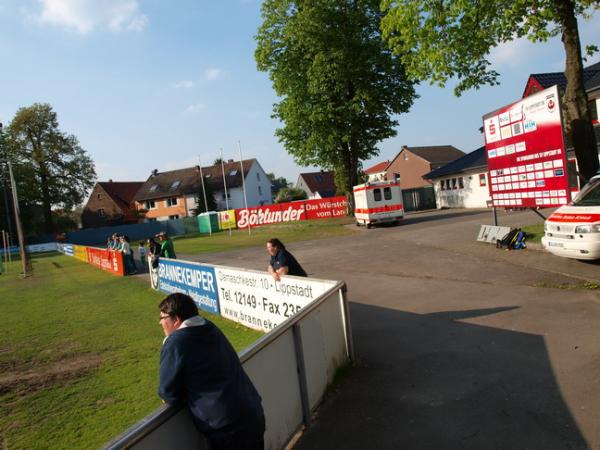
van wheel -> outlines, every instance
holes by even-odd
[[[366,225],[367,229],[371,229],[372,228],[372,224],[371,223],[367,223]]]

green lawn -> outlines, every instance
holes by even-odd
[[[191,254],[216,252],[264,245],[269,238],[277,237],[285,244],[296,241],[316,239],[348,235],[355,233],[353,229],[342,225],[355,223],[355,219],[351,216],[324,220],[312,220],[284,223],[253,228],[249,234],[247,230],[232,230],[230,237],[228,230],[208,235],[189,237],[174,238],[175,250],[177,254]]]
[[[527,241],[535,243],[541,243],[541,239],[544,235],[544,226],[543,222],[538,224],[523,227],[522,230],[526,232],[528,235]]]
[[[0,449],[88,449],[100,447],[160,405],[157,395],[158,359],[163,336],[158,321],[157,304],[165,295],[152,290],[142,279],[116,277],[67,256],[52,254],[33,258],[34,275],[24,280],[18,277],[19,267],[18,261],[12,263],[9,271],[0,276],[0,299],[3,327],[0,342]],[[258,338],[260,333],[216,317],[210,317],[226,334],[239,351]]]

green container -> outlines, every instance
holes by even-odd
[[[202,213],[197,216],[199,232],[201,233],[214,233],[219,231],[218,216],[217,212],[208,212],[206,213]]]

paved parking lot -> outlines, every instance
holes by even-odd
[[[493,245],[474,242],[481,224],[491,224],[491,211],[448,210],[409,215],[403,226],[362,230],[354,236],[293,244],[288,246],[312,277],[346,280],[351,306],[353,333],[358,360],[356,366],[346,375],[316,415],[314,422],[295,447],[302,449],[356,449],[493,448],[572,449],[600,448],[600,294],[597,290],[544,288],[562,283],[576,287],[587,281],[600,282],[600,265],[562,259],[536,250],[514,251],[497,250]],[[265,270],[268,258],[264,249],[249,249],[194,258],[207,262]],[[530,211],[499,214],[500,225],[522,225],[541,221]]]

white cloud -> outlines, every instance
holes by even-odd
[[[81,34],[87,34],[97,28],[107,28],[113,32],[128,31],[142,31],[148,23],[148,18],[140,11],[138,0],[105,0],[101,1],[91,0],[38,0],[42,9],[36,16],[40,22],[62,27],[75,31]]]
[[[223,71],[221,69],[215,68],[209,68],[204,71],[204,79],[208,81],[215,80],[219,78],[223,75]]]
[[[184,112],[187,113],[196,113],[206,108],[206,105],[201,103],[197,103],[199,104],[194,104],[187,107]]]
[[[173,84],[174,87],[179,89],[180,88],[187,89],[192,88],[195,84],[195,82],[191,80],[183,80]]]

